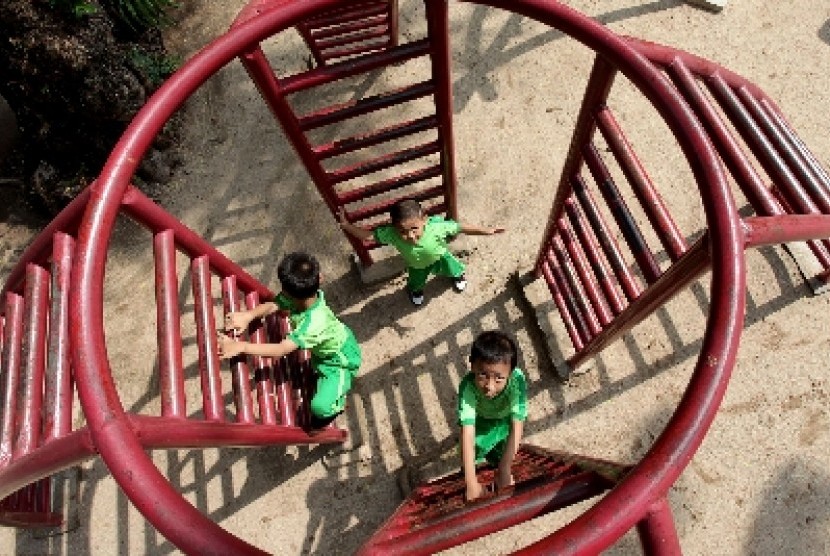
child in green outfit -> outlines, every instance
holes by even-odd
[[[503,232],[504,228],[490,228],[463,224],[437,216],[426,216],[418,202],[408,198],[393,205],[390,211],[391,225],[379,226],[373,231],[348,222],[344,209],[340,208],[339,221],[342,229],[351,235],[363,241],[373,238],[379,243],[391,245],[401,254],[407,266],[408,274],[407,291],[413,305],[420,306],[424,301],[423,289],[430,274],[452,277],[454,290],[461,292],[466,288],[465,266],[447,249],[447,239],[460,233],[475,235],[489,235]]]
[[[517,366],[518,353],[516,345],[510,337],[498,331],[488,331],[480,334],[473,342],[470,358],[471,370],[462,380],[459,386],[458,405],[458,421],[461,428],[461,441],[462,468],[466,486],[466,498],[469,502],[484,494],[484,487],[477,481],[476,464],[485,460],[496,468],[496,488],[501,489],[514,484],[511,468],[523,434],[523,425],[527,418],[527,390],[524,374]]]
[[[238,333],[247,330],[251,321],[271,314],[280,309],[289,311],[292,330],[281,343],[254,343],[235,340],[223,334],[219,334],[219,353],[224,360],[242,354],[270,357],[282,357],[298,349],[308,349],[311,353],[311,363],[317,376],[317,387],[310,404],[311,429],[321,429],[333,421],[345,408],[346,395],[361,363],[360,349],[352,331],[338,319],[326,304],[323,292],[319,289],[320,279],[320,269],[318,261],[313,256],[297,251],[285,256],[278,266],[278,276],[282,289],[272,302],[266,302],[251,309],[229,313],[225,318],[225,331]]]

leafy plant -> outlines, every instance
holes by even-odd
[[[79,18],[96,13],[98,9],[96,5],[87,0],[48,0],[51,7],[70,13],[77,18]]]
[[[170,75],[177,70],[181,64],[181,60],[173,56],[155,54],[147,51],[137,46],[133,46],[128,52],[128,57],[131,64],[146,77],[153,87],[157,87]]]
[[[170,20],[167,15],[167,11],[176,6],[176,0],[107,0],[121,21],[134,31],[139,32],[145,29],[154,28],[169,24]]]

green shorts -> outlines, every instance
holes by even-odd
[[[453,255],[448,250],[442,257],[428,267],[422,268],[418,268],[408,267],[408,274],[407,287],[409,291],[416,292],[422,291],[429,276],[432,274],[454,278],[461,276],[464,272],[466,266]]]
[[[339,354],[339,361],[330,359],[317,362],[311,360],[317,379],[316,389],[310,405],[310,412],[317,417],[324,418],[339,414],[345,409],[346,401],[346,394],[350,391],[353,379],[357,373],[362,360],[359,345],[351,333]]]
[[[475,450],[476,464],[485,460],[494,466],[498,466],[504,453],[507,439],[509,436],[510,430],[511,418],[497,419],[489,419],[477,416],[475,424]]]

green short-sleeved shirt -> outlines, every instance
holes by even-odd
[[[447,251],[447,239],[458,234],[460,230],[460,226],[456,221],[443,218],[439,216],[430,216],[426,221],[423,234],[417,243],[413,244],[403,239],[393,225],[380,226],[374,230],[374,238],[378,243],[390,245],[399,251],[408,267],[421,269],[429,267],[443,256]]]
[[[527,389],[525,376],[519,368],[514,368],[503,391],[491,399],[486,397],[475,384],[475,377],[473,372],[469,372],[462,380],[459,386],[458,411],[458,425],[475,425],[477,417],[488,419],[499,419],[525,421],[527,417]]]
[[[335,316],[332,310],[327,306],[323,292],[318,290],[318,299],[311,307],[303,311],[298,311],[291,299],[282,294],[278,294],[274,301],[281,309],[289,311],[292,330],[287,337],[301,349],[307,349],[311,352],[312,362],[315,366],[322,364],[344,367],[357,368],[360,364],[358,348],[355,362],[356,341],[351,330]]]

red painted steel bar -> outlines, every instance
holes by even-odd
[[[537,275],[539,275],[544,256],[551,238],[555,234],[556,228],[555,222],[561,216],[564,203],[571,194],[571,179],[579,175],[583,162],[582,148],[591,141],[595,130],[594,114],[597,107],[605,104],[616,74],[617,69],[601,56],[596,56],[588,81],[581,106],[575,122],[574,132],[564,162],[561,176],[552,205],[549,218],[535,266]]]
[[[613,318],[599,288],[599,284],[590,271],[586,256],[570,228],[564,219],[559,219],[558,225],[559,236],[575,269],[581,283],[590,301],[600,326],[606,326]]]
[[[261,48],[257,48],[249,51],[239,58],[257,87],[261,95],[291,140],[292,145],[308,171],[314,183],[318,185],[322,197],[332,214],[337,213],[338,203],[327,174],[313,153],[312,146],[308,141],[301,129],[297,118],[287,101],[276,77]],[[371,264],[371,258],[363,243],[349,234],[345,234],[348,240],[364,265]]]
[[[321,159],[337,156],[411,135],[430,130],[436,128],[437,122],[435,115],[431,115],[415,120],[401,123],[368,133],[334,141],[330,143],[314,147],[315,154]]]
[[[676,261],[688,248],[685,239],[673,220],[662,198],[656,189],[642,164],[628,141],[610,109],[598,111],[597,118],[597,123],[602,134],[631,186],[652,226],[671,260]]]
[[[175,239],[173,230],[165,230],[154,235],[153,242],[155,266],[155,290],[157,317],[156,327],[159,371],[159,384],[161,403],[161,415],[165,417],[187,418],[186,400],[184,385],[185,381],[182,354],[181,317],[178,302],[178,291],[179,283],[177,275]]]
[[[568,307],[571,318],[579,335],[581,344],[587,344],[591,338],[591,332],[583,314],[581,310],[578,298],[578,292],[574,292],[571,288],[552,248],[549,249],[546,261],[546,265],[553,279],[553,283],[564,299]]]
[[[752,150],[758,160],[777,185],[793,207],[805,214],[819,212],[817,207],[799,184],[795,176],[777,153],[772,145],[762,132],[738,97],[721,77],[717,74],[710,77],[706,82],[713,94],[729,117],[735,127]]]
[[[600,247],[588,229],[581,212],[572,197],[565,201],[565,210],[571,226],[575,232],[582,251],[587,257],[595,276],[614,315],[618,314],[623,310],[624,306],[608,268],[600,254]]]
[[[287,95],[345,78],[351,77],[392,65],[399,65],[415,58],[429,54],[429,42],[426,38],[362,58],[335,63],[290,76],[278,79],[280,90],[283,95]]]
[[[648,288],[635,300],[607,327],[580,352],[568,359],[568,364],[573,370],[582,363],[638,324],[692,282],[697,279],[710,268],[708,237],[706,234],[698,241],[652,285]]]
[[[443,184],[446,190],[445,197],[446,208],[448,217],[455,220],[459,219],[457,200],[457,180],[455,163],[452,89],[452,71],[450,33],[447,0],[424,0],[430,46],[432,81],[435,85],[434,99],[438,121],[438,134],[441,147],[441,165],[443,173]]]
[[[370,160],[361,162],[330,172],[329,176],[331,184],[337,184],[412,161],[434,154],[439,153],[441,149],[440,144],[436,141],[401,150],[397,152],[384,155],[378,157]]]
[[[333,49],[322,49],[322,56],[325,61],[342,59],[354,56],[372,53],[388,47],[390,44],[388,38],[385,38],[386,33],[382,32],[379,35],[384,37],[383,42],[374,41],[361,44],[359,46],[347,48],[345,47]],[[366,35],[370,37],[378,35],[377,33],[371,34]]]
[[[647,556],[682,556],[682,551],[677,534],[670,506],[665,498],[661,498],[652,504],[645,516],[637,525],[637,530],[643,549],[643,553]]]
[[[2,356],[2,405],[2,429],[0,429],[0,470],[11,461],[15,437],[17,433],[17,397],[20,381],[22,355],[24,303],[22,296],[11,292],[5,292],[4,321],[4,336]]]
[[[72,416],[74,387],[71,366],[69,334],[69,294],[71,271],[75,246],[75,240],[65,233],[56,233],[54,237],[51,271],[51,306],[49,314],[49,331],[47,365],[45,381],[45,403],[43,436],[46,443],[69,434],[72,429]]]
[[[277,407],[280,418],[280,423],[285,426],[298,426],[295,416],[295,411],[293,399],[293,391],[290,370],[287,363],[287,357],[273,359],[273,367]],[[283,338],[280,334],[280,327],[277,315],[273,314],[266,317],[266,330],[269,341],[276,343],[280,342]]]
[[[390,209],[397,201],[397,199],[392,199],[383,201],[364,207],[347,212],[347,215],[350,221],[357,221],[388,213]],[[407,196],[407,198],[422,202],[434,199],[441,198],[443,194],[443,187],[441,185],[425,189]]]
[[[825,188],[830,189],[830,176],[827,171],[819,162],[814,155],[806,145],[794,131],[786,120],[767,99],[763,98],[759,101],[769,116],[777,125],[781,133],[790,140],[806,163]]]
[[[744,218],[743,223],[745,229],[746,243],[748,248],[766,245],[776,245],[788,242],[830,237],[830,216],[824,215],[784,215],[771,217],[750,217]]]
[[[22,368],[20,391],[17,401],[17,415],[19,419],[13,450],[14,459],[33,452],[42,440],[43,391],[46,359],[47,322],[49,301],[49,272],[41,266],[30,263],[27,268],[24,301],[24,328],[21,354]]]
[[[187,427],[177,426],[177,422],[165,418],[143,415],[129,415],[129,421],[136,430],[140,430],[142,443],[145,448],[162,449],[259,446],[297,444],[319,444],[342,443],[347,435],[343,429],[327,428],[314,436],[310,436],[299,426],[276,425],[267,427],[256,424],[235,423],[231,422],[194,421],[188,422]]]
[[[381,181],[362,187],[338,193],[338,197],[341,203],[346,204],[394,190],[402,188],[424,181],[441,176],[442,172],[440,165],[435,165]]]
[[[564,324],[567,332],[576,351],[580,351],[584,348],[584,343],[574,321],[573,314],[563,295],[555,284],[555,279],[550,269],[548,261],[546,261],[542,268],[542,275],[557,307]]]
[[[758,100],[745,88],[739,88],[737,94],[753,119],[760,127],[783,162],[795,176],[799,184],[806,192],[821,212],[826,214],[830,213],[830,193],[816,179],[807,165],[803,163],[799,155],[789,143],[786,137],[778,129]]]
[[[224,421],[225,415],[221,381],[221,368],[218,357],[217,344],[217,330],[213,308],[213,301],[211,293],[211,276],[207,257],[202,256],[195,259],[191,262],[191,268],[197,338],[199,369],[201,384],[204,418],[210,421]]]
[[[383,28],[387,26],[386,18],[385,14],[380,16],[368,17],[355,22],[345,24],[330,28],[321,28],[311,30],[311,36],[317,45],[321,47],[327,43],[326,39],[337,37],[347,37],[351,34],[368,29],[379,28]]]
[[[168,230],[173,230],[177,249],[192,259],[204,256],[208,258],[211,270],[221,277],[235,275],[239,286],[246,291],[256,291],[264,297],[273,297],[273,292],[228,258],[221,252],[150,199],[138,189],[129,185],[121,201],[121,207],[125,213],[154,234]]]
[[[257,356],[252,357],[254,369],[254,378],[256,387],[259,415],[262,424],[273,425],[278,423],[275,397],[274,392],[274,384],[272,378],[272,358]],[[266,343],[265,322],[261,319],[257,324],[253,323],[248,331],[251,343]],[[251,292],[245,295],[246,307],[249,311],[260,304],[260,298],[256,292]]]
[[[251,378],[246,356],[243,355],[230,360],[232,385],[236,410],[236,423],[254,424],[253,401],[253,396],[250,383]],[[241,310],[241,297],[237,285],[235,276],[224,277],[221,281],[224,315]]]
[[[30,245],[24,250],[13,269],[9,274],[0,293],[0,297],[5,298],[5,294],[10,291],[21,292],[27,264],[32,263],[45,265],[52,252],[52,242],[55,232],[64,232],[73,235],[77,230],[90,195],[90,188],[85,188],[41,231]]]
[[[298,118],[300,129],[306,131],[337,123],[359,116],[364,115],[396,105],[426,97],[433,94],[435,86],[431,79],[394,90],[381,93],[360,99],[325,107]]]
[[[652,284],[657,280],[661,273],[659,266],[626,203],[619,191],[609,171],[596,148],[593,144],[587,144],[582,151],[587,165],[610,210],[647,283]]]
[[[579,202],[580,206],[585,213],[593,231],[596,236],[609,263],[614,271],[616,277],[628,301],[632,301],[640,295],[641,291],[636,279],[628,267],[615,238],[611,233],[594,200],[590,190],[581,176],[577,175],[571,181],[571,186]]]
[[[595,337],[602,329],[599,323],[594,310],[586,300],[584,292],[584,287],[574,274],[573,263],[568,257],[559,234],[552,237],[551,249],[569,289],[573,296],[582,319],[586,323],[589,335],[587,339]]]

